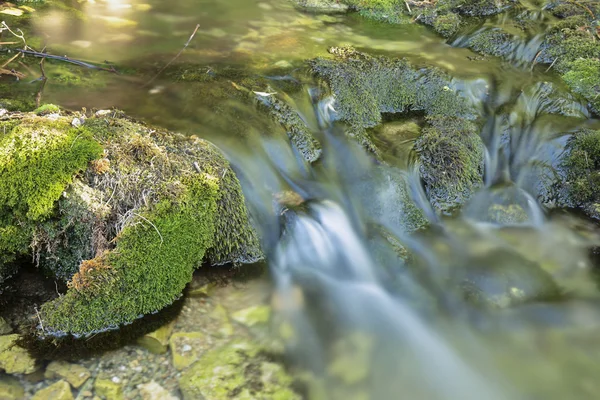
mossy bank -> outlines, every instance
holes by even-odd
[[[262,257],[257,236],[251,225],[238,180],[219,150],[210,143],[195,137],[185,137],[133,121],[118,111],[100,111],[88,118],[45,107],[36,114],[4,114],[0,139],[2,191],[0,198],[0,277],[5,278],[17,269],[16,258],[25,255],[33,256],[36,265],[50,277],[67,282],[68,292],[41,307],[39,329],[42,334],[68,333],[82,335],[129,323],[143,315],[157,311],[175,301],[192,277],[192,272],[204,262],[211,264],[255,262]]]

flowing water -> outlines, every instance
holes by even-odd
[[[532,31],[515,39],[506,59],[481,58],[466,48],[472,38],[507,22],[493,17],[481,26],[472,27],[446,42],[421,25],[391,25],[366,20],[354,15],[319,15],[300,12],[287,1],[203,0],[141,3],[134,0],[75,3],[76,9],[50,8],[35,19],[35,33],[43,35],[51,52],[85,60],[107,61],[125,70],[121,76],[100,71],[75,72],[97,84],[86,87],[47,65],[48,80],[42,99],[75,109],[117,107],[136,117],[170,128],[207,138],[222,148],[238,173],[251,212],[262,239],[273,282],[272,302],[279,332],[283,332],[292,369],[304,378],[309,399],[593,399],[599,392],[597,358],[599,354],[600,303],[588,249],[600,243],[594,226],[570,213],[549,211],[545,182],[571,131],[599,125],[582,102],[567,92],[555,75],[535,63],[544,28],[553,21],[540,7],[527,3],[518,11],[539,24]],[[385,127],[420,121],[420,115],[392,115],[372,133],[385,161],[381,162],[344,134],[348,127],[338,121],[334,98],[307,73],[303,61],[327,54],[328,46],[352,45],[367,52],[405,58],[416,65],[440,67],[452,75],[457,93],[472,104],[483,124],[480,134],[485,146],[484,183],[456,216],[436,214],[421,185],[419,165],[412,148],[416,137],[392,135]],[[272,135],[273,123],[252,106],[221,98],[216,118],[210,82],[200,77],[228,67],[267,79],[269,85],[256,91],[256,98],[275,96],[292,107],[314,134],[323,149],[319,161],[308,164],[284,135]],[[196,24],[201,24],[198,33],[172,67],[154,76],[183,46]],[[411,214],[419,209],[429,227],[418,231]],[[242,139],[227,128],[240,125],[248,132]],[[35,96],[38,83],[21,83]],[[498,307],[480,307],[481,296]],[[548,272],[560,288],[545,281]],[[563,294],[557,302],[553,289]]]

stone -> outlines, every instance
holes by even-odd
[[[246,326],[251,327],[258,325],[263,325],[268,323],[271,314],[271,310],[269,306],[265,305],[258,305],[234,312],[230,317],[235,321]]]
[[[220,304],[217,304],[210,314],[211,318],[218,320],[221,326],[217,332],[224,337],[229,337],[234,333],[234,329],[229,319],[229,316],[226,308]]]
[[[201,356],[212,344],[209,338],[203,332],[177,332],[172,335],[169,341],[169,344],[172,355],[173,366],[180,371],[188,367],[200,358]]]
[[[6,335],[11,333],[12,332],[12,328],[8,322],[1,317],[0,318],[0,335]]]
[[[77,389],[83,385],[91,375],[88,369],[82,366],[62,361],[53,361],[48,366],[45,373],[45,377],[48,379],[59,378],[66,380],[73,388]]]
[[[167,390],[153,380],[148,383],[138,385],[137,387],[140,391],[143,400],[179,400],[179,398],[173,395]]]
[[[298,394],[291,390],[292,378],[286,374],[281,365],[270,362],[260,353],[260,347],[253,343],[246,341],[235,341],[221,347],[208,351],[181,376],[179,381],[180,389],[185,400],[199,399],[210,400],[233,399],[263,399],[296,400],[301,398]]]
[[[24,398],[24,389],[17,378],[9,376],[0,376],[0,399],[5,400],[18,400]]]
[[[7,374],[28,374],[34,372],[36,369],[35,359],[32,358],[25,349],[16,345],[16,341],[20,336],[15,334],[0,336],[0,369],[4,369]]]
[[[74,400],[71,390],[70,386],[68,382],[64,380],[61,380],[45,388],[40,390],[35,393],[31,400]]]
[[[214,292],[217,286],[215,283],[208,283],[198,288],[190,290],[188,293],[188,296],[193,297],[210,297]]]
[[[114,382],[110,379],[103,379],[99,378],[95,380],[94,386],[95,394],[106,400],[119,400],[123,399],[122,388],[120,384]]]
[[[163,354],[167,352],[169,342],[169,338],[173,330],[174,324],[175,321],[172,321],[153,332],[149,333],[138,339],[137,344],[154,354]]]

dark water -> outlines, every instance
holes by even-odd
[[[588,250],[599,242],[594,225],[567,213],[549,213],[543,199],[546,166],[554,165],[570,132],[582,126],[598,126],[583,103],[569,93],[547,67],[534,64],[542,30],[553,21],[537,5],[527,3],[523,9],[539,22],[539,32],[533,32],[515,45],[508,60],[479,57],[465,47],[471,37],[505,22],[499,17],[447,43],[426,28],[417,24],[391,25],[365,20],[355,15],[316,15],[299,12],[288,1],[110,1],[74,4],[76,10],[59,8],[43,11],[34,20],[34,33],[44,37],[49,52],[84,60],[109,61],[122,73],[69,69],[58,63],[46,65],[48,77],[42,100],[74,109],[119,107],[131,115],[168,128],[208,138],[221,147],[237,170],[268,256],[274,284],[279,323],[290,327],[287,347],[294,368],[305,373],[311,399],[569,399],[598,398],[600,302]],[[334,101],[306,71],[304,60],[327,55],[328,46],[350,45],[371,53],[404,58],[419,66],[436,66],[450,73],[461,96],[473,103],[485,125],[480,134],[486,147],[485,182],[457,216],[441,217],[433,211],[423,191],[412,147],[417,136],[410,128],[421,124],[420,115],[393,115],[372,132],[387,164],[377,163],[365,150],[345,137],[344,126],[337,122]],[[241,85],[248,76],[261,77],[264,87],[250,87],[251,97],[274,96],[288,103],[312,129],[324,150],[320,161],[311,166],[301,159],[285,136],[265,135],[272,123],[252,106],[221,95],[222,86]],[[524,302],[531,291],[539,291],[541,273],[551,276],[560,288],[561,300]],[[497,306],[492,312],[465,301],[465,281],[486,289]],[[273,195],[291,190],[304,200],[299,207],[274,208]],[[431,228],[414,234],[410,219],[411,207],[421,210]],[[201,26],[187,48],[168,69],[160,70],[187,42],[197,23]],[[516,211],[520,218],[493,218],[489,216]],[[35,95],[39,83],[20,83]],[[243,142],[234,132],[248,130]],[[227,77],[224,81],[212,79],[215,72]]]

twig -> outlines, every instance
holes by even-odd
[[[560,58],[558,57],[557,56],[554,60],[546,70],[545,72],[549,72],[550,70],[558,60]]]
[[[27,55],[31,55],[35,57],[46,58],[56,60],[63,61],[80,66],[92,69],[96,69],[105,71],[113,73],[117,73],[114,67],[106,68],[102,67],[89,63],[80,60],[72,59],[66,56],[59,56],[46,53],[39,52],[31,50],[21,49],[15,50]]]
[[[135,215],[141,218],[147,222],[155,229],[159,236],[161,240],[161,245],[162,245],[164,241],[162,236],[160,232],[154,224],[146,218],[136,213],[132,213]]]
[[[13,76],[18,79],[21,79],[25,77],[25,75],[19,72],[14,70],[10,70],[2,68],[0,68],[0,75],[8,75]]]
[[[568,2],[580,7],[586,10],[590,15],[593,19],[597,19],[596,18],[593,12],[585,5],[578,2],[574,0],[567,0]]]
[[[20,42],[0,42],[0,45],[6,45],[17,44]]]
[[[2,65],[1,64],[0,68],[4,68],[5,67],[9,64],[15,59],[21,55],[20,53],[17,53]]]
[[[36,314],[40,323],[40,324],[41,329],[44,333],[45,331],[41,317],[37,308],[37,306],[35,307],[34,308],[36,312]]]
[[[42,58],[39,64],[41,72],[41,77],[42,83],[38,92],[36,95],[36,107],[40,107],[42,97],[45,86],[47,79],[44,68],[44,66],[43,66],[45,58]]]
[[[143,86],[144,87],[148,86],[149,85],[170,65],[179,57],[188,46],[194,37],[198,30],[201,24],[197,24],[194,30],[182,49],[178,52],[176,56],[171,59],[164,67],[160,69],[158,73]]]
[[[411,8],[410,7],[408,1],[405,0],[404,2],[406,6],[409,13],[410,14],[412,14]]]
[[[2,21],[2,22],[0,25],[4,28],[0,29],[1,30],[7,30],[14,36],[22,40],[26,48],[29,48],[24,37],[24,32],[19,29],[16,30],[21,34],[18,34],[11,30],[11,28],[4,22],[6,21]]]
[[[531,69],[532,72],[537,62],[537,60],[541,54],[542,53],[541,49],[540,51],[538,51],[532,62]]]

